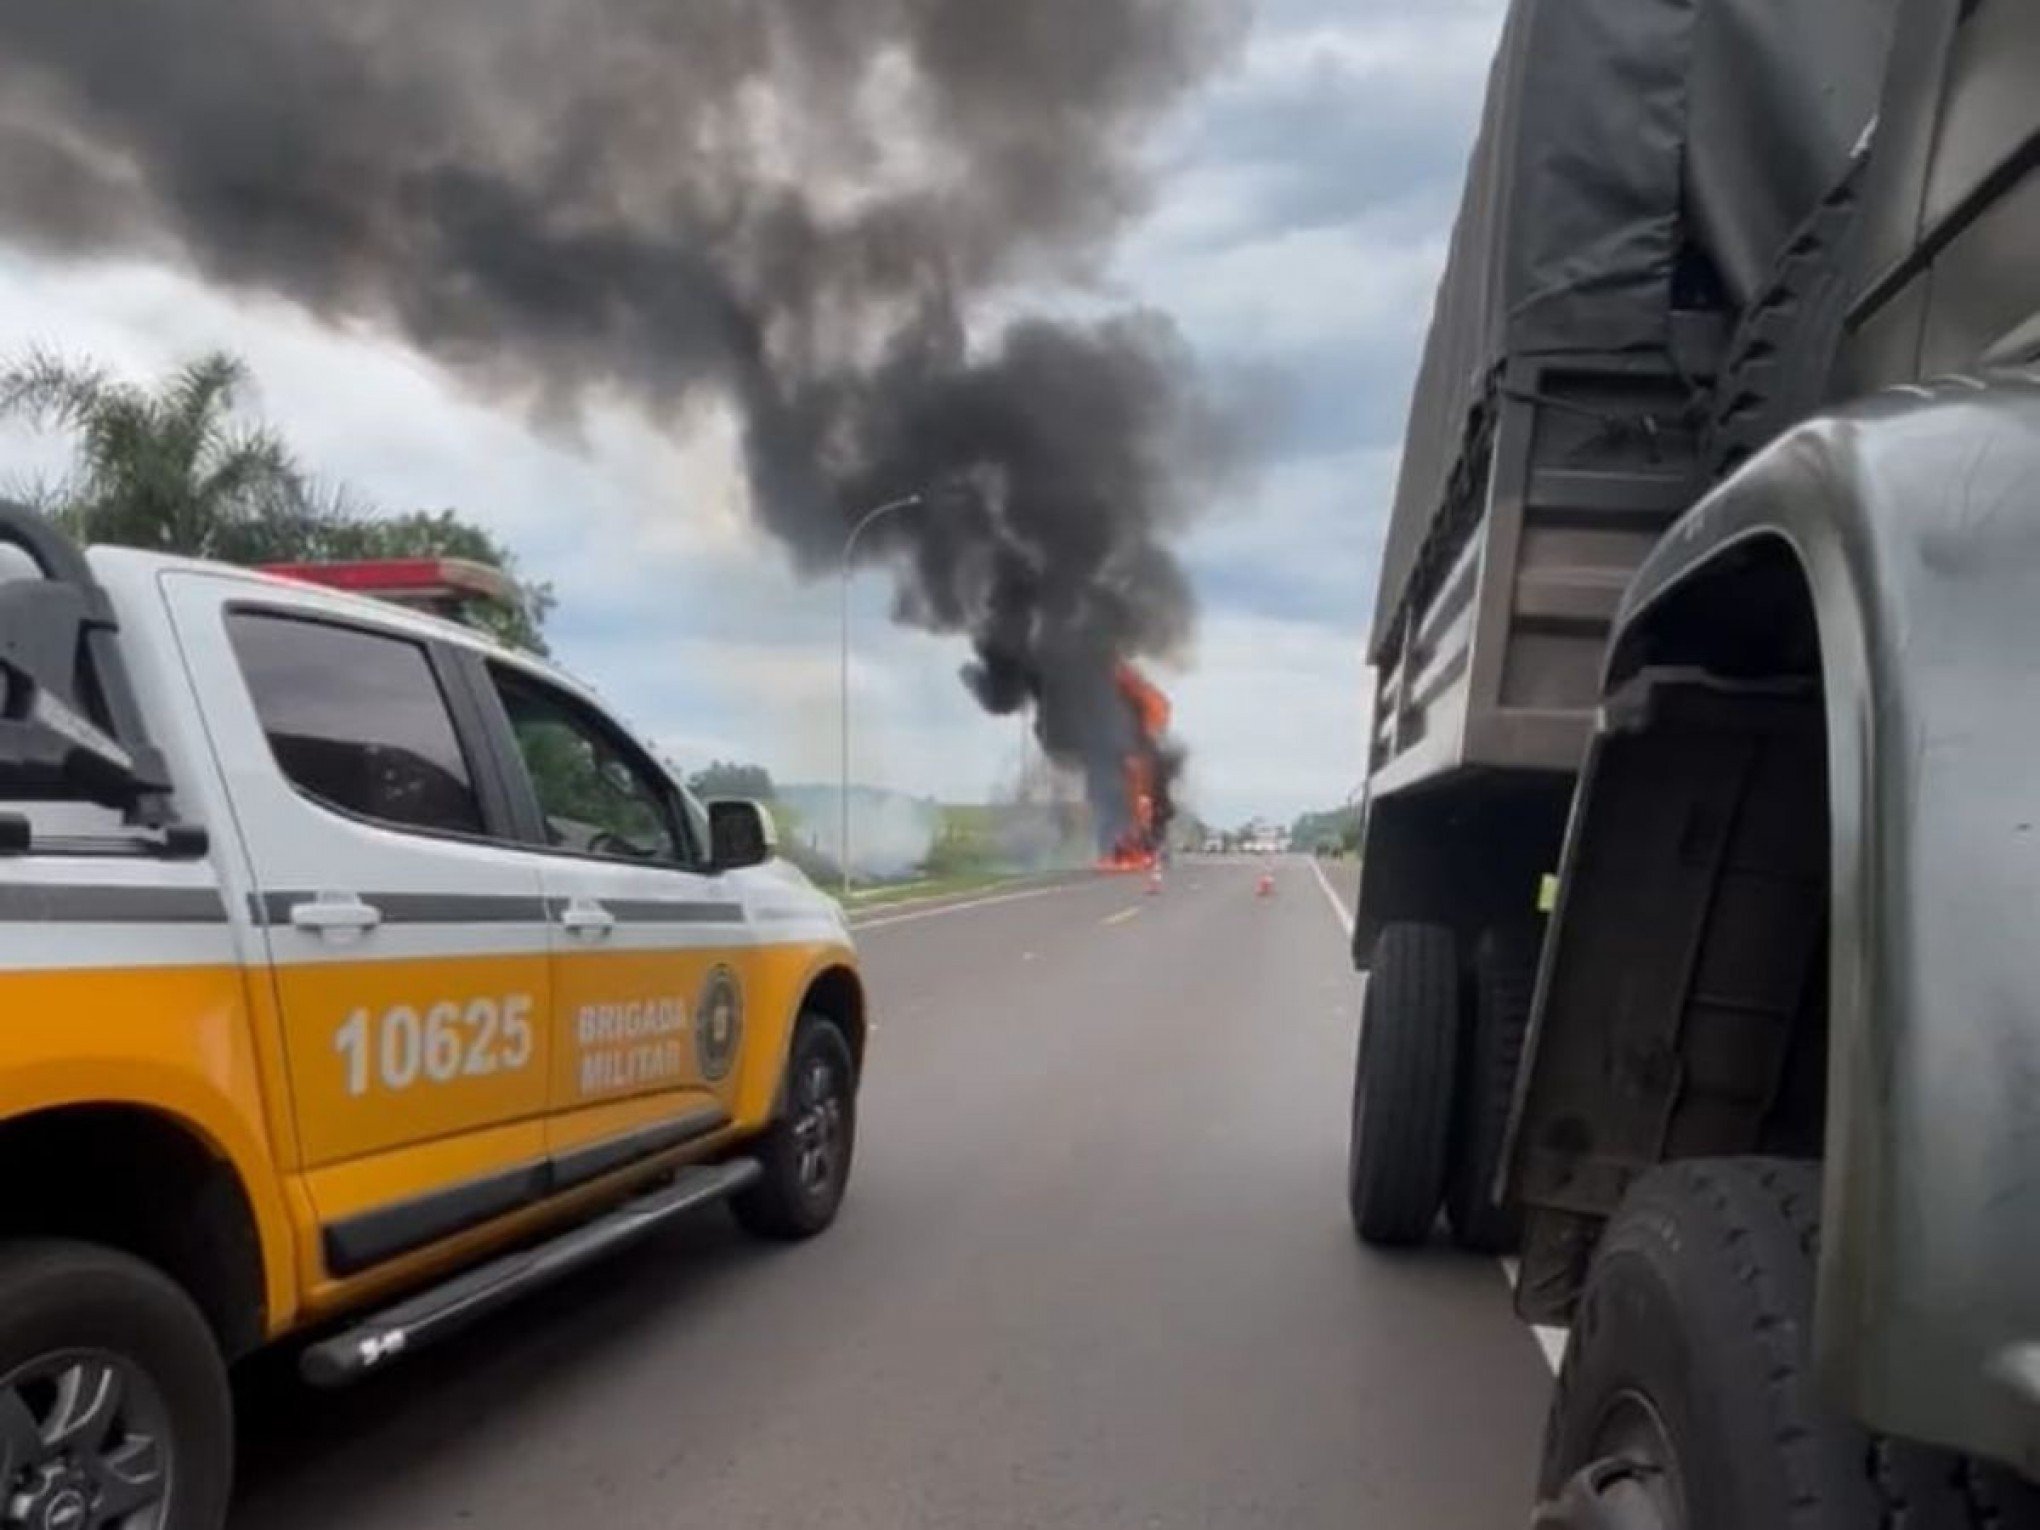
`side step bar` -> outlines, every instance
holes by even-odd
[[[731,1194],[758,1179],[763,1171],[756,1159],[743,1158],[720,1164],[682,1168],[671,1185],[631,1201],[593,1221],[575,1227],[546,1243],[501,1257],[410,1298],[341,1333],[308,1347],[300,1357],[300,1372],[311,1384],[330,1388],[350,1383],[398,1358],[457,1331],[482,1316],[638,1240],[679,1215]]]

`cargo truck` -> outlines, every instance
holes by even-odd
[[[1525,1320],[1569,1328],[1536,1491],[1540,1524],[1699,1527],[2027,1525],[2040,1513],[2040,873],[2040,6],[2017,0],[1517,0],[1509,11],[1413,401],[1370,640],[1376,687],[1354,957],[1367,982],[1354,1093],[1348,1200],[1363,1241],[1396,1246],[1448,1233],[1469,1249],[1516,1254],[1515,1305]]]

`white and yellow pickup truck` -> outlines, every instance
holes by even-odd
[[[379,1366],[704,1202],[725,1199],[747,1229],[799,1239],[829,1226],[845,1193],[867,1024],[863,988],[840,909],[774,855],[769,818],[751,802],[701,804],[580,684],[467,628],[312,584],[125,549],[80,551],[34,514],[0,508],[0,1186],[0,1524],[206,1530],[223,1522],[232,1474],[228,1363],[261,1346],[294,1339],[311,1380],[335,1383]]]

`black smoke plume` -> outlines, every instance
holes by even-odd
[[[1044,747],[1086,771],[1107,834],[1125,811],[1112,786],[1127,723],[1112,682],[1119,658],[1167,652],[1188,636],[1193,602],[1168,544],[1224,438],[1171,325],[1146,311],[1078,321],[1007,317],[1018,289],[1084,279],[1140,204],[1141,131],[1195,82],[1235,37],[1237,0],[9,0],[0,6],[0,236],[46,253],[160,255],[229,286],[282,295],[332,320],[387,328],[491,393],[567,418],[591,396],[624,396],[678,427],[710,396],[739,408],[757,513],[809,573],[832,567],[852,518],[888,498],[923,492],[930,507],[875,527],[866,551],[901,570],[900,617],[973,640],[967,685],[994,712],[1033,703]]]

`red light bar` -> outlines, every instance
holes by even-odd
[[[399,603],[441,609],[480,599],[519,609],[523,597],[516,583],[498,569],[467,559],[420,557],[310,563],[264,564],[259,571],[320,586],[379,597]]]

